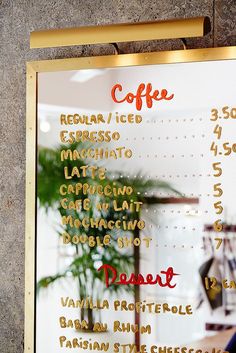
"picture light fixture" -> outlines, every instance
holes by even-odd
[[[37,31],[32,32],[30,35],[30,48],[44,48],[69,46],[108,43],[113,43],[137,41],[184,38],[197,37],[202,37],[211,31],[211,25],[209,17],[196,17],[198,18],[177,19],[152,22],[128,23],[106,25],[102,26],[91,26],[72,28],[56,29]]]

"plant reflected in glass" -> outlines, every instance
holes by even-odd
[[[102,218],[107,221],[112,220],[124,219],[131,220],[140,219],[140,211],[132,211],[128,210],[116,211],[113,206],[113,199],[107,196],[95,193],[94,195],[76,195],[72,193],[66,195],[67,200],[75,202],[79,197],[82,201],[89,197],[91,206],[88,211],[71,209],[66,209],[62,207],[60,201],[63,197],[59,191],[62,184],[75,184],[79,182],[86,183],[95,186],[101,185],[104,186],[108,185],[119,187],[130,186],[134,189],[132,195],[120,195],[115,198],[119,206],[124,200],[128,202],[136,201],[148,204],[149,200],[146,196],[150,191],[164,190],[179,194],[171,185],[165,182],[156,180],[141,178],[139,174],[134,177],[127,177],[116,172],[106,172],[106,179],[100,180],[97,176],[93,179],[90,177],[83,177],[81,182],[76,176],[69,180],[65,180],[64,173],[64,167],[71,171],[73,167],[80,167],[88,164],[85,160],[78,159],[74,161],[69,160],[61,161],[61,152],[65,147],[61,146],[55,149],[39,147],[38,154],[38,174],[37,193],[39,201],[39,207],[43,208],[47,211],[50,208],[60,213],[61,217],[70,215],[75,218],[82,220],[85,216],[91,218]],[[73,258],[70,264],[62,271],[53,275],[41,278],[37,284],[37,292],[51,285],[55,282],[71,276],[78,283],[78,300],[84,300],[89,297],[94,301],[103,300],[103,295],[106,290],[117,294],[122,291],[133,292],[133,286],[118,286],[113,284],[106,288],[104,281],[104,272],[97,270],[101,265],[107,263],[115,268],[118,273],[124,272],[129,273],[134,272],[134,258],[132,248],[119,248],[117,244],[117,238],[123,236],[131,236],[135,237],[135,231],[125,231],[121,229],[108,230],[103,228],[77,228],[73,228],[68,224],[63,226],[58,224],[58,236],[62,237],[62,234],[66,232],[71,235],[71,239],[74,235],[81,236],[90,236],[99,237],[102,243],[106,234],[110,234],[111,238],[109,246],[97,246],[91,247],[87,242],[75,244],[70,241],[66,246],[70,246],[75,249]],[[95,314],[92,309],[88,309],[82,308],[80,314],[81,320],[87,320],[89,331],[93,328]],[[85,148],[84,144],[79,143],[68,146],[71,150]],[[109,207],[106,209],[98,210],[96,206],[99,203],[108,203]]]

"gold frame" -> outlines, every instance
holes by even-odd
[[[120,55],[93,57],[85,57],[69,59],[63,59],[27,62],[27,97],[26,120],[26,201],[25,260],[25,353],[35,353],[35,310],[36,306],[35,301],[35,256],[36,234],[36,225],[35,221],[36,213],[36,167],[37,119],[37,74],[40,72],[49,72],[85,69],[115,67],[148,65],[174,63],[183,63],[205,61],[225,60],[236,59],[236,46],[232,47],[210,48],[173,51]]]

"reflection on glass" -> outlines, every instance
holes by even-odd
[[[223,330],[235,325],[235,290],[225,289],[222,284],[234,286],[236,264],[235,253],[235,219],[234,202],[236,192],[233,183],[236,171],[232,167],[232,156],[227,159],[223,153],[216,156],[211,148],[212,140],[220,146],[227,140],[233,145],[235,125],[234,119],[224,121],[223,140],[219,141],[213,131],[216,124],[211,118],[211,108],[234,105],[233,93],[216,90],[218,78],[226,87],[228,74],[235,71],[235,61],[230,61],[226,66],[223,62],[199,63],[45,73],[39,74],[38,99],[38,179],[37,184],[38,206],[37,229],[37,314],[36,321],[37,353],[67,351],[71,345],[78,349],[90,351],[127,352],[138,352],[138,344],[145,345],[147,352],[158,352],[158,347],[187,347],[206,349],[210,347],[225,348],[233,332]],[[128,92],[134,92],[141,82],[152,82],[153,87],[168,87],[169,91],[174,93],[174,100],[155,102],[150,109],[144,104],[140,112],[129,101],[118,105],[111,100],[111,87],[120,82]],[[127,274],[127,282],[135,274],[140,274],[146,283],[149,274],[158,279],[156,284],[117,284],[121,273]],[[98,131],[116,135],[108,141],[94,142],[91,136],[99,136]],[[214,208],[220,193],[223,212],[217,217]],[[216,162],[221,163],[222,175],[216,181],[214,175],[218,171],[211,166]],[[173,268],[174,275],[168,286],[164,271]],[[224,229],[219,234],[213,226],[218,217]],[[70,136],[88,136],[72,142]],[[104,264],[109,265],[109,278],[107,280]],[[125,156],[119,153],[121,146],[123,151],[132,151]],[[215,286],[209,278],[217,278]],[[201,81],[208,78],[203,87]],[[127,119],[133,113],[134,119]],[[78,131],[87,133],[78,135]]]

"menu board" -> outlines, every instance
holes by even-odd
[[[37,104],[36,189],[35,286],[35,310],[34,353],[87,352],[132,353],[220,353],[228,350],[227,345],[234,333],[236,322],[236,215],[235,207],[236,191],[236,62],[234,58],[196,61],[188,59],[187,51],[182,62],[159,62],[126,64],[125,58],[120,65],[83,66],[79,59],[65,65],[57,62],[58,69],[42,70],[37,74]]]

